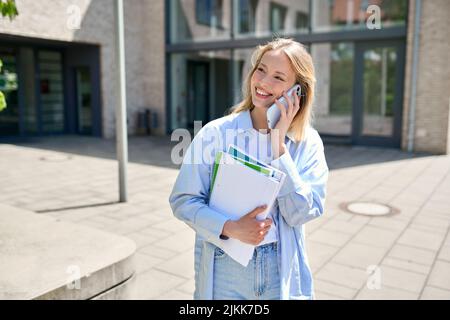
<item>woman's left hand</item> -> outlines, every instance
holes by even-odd
[[[275,159],[279,158],[286,151],[285,138],[293,119],[299,110],[300,108],[300,98],[294,93],[294,102],[287,96],[286,92],[283,92],[283,95],[288,104],[287,110],[276,98],[275,102],[281,113],[280,118],[276,125],[272,130],[272,148],[273,154]]]

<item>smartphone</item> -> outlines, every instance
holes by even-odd
[[[281,116],[281,112],[275,102],[269,108],[266,113],[267,114],[267,118],[268,128],[273,129],[279,120]],[[295,94],[300,97],[301,95],[301,88],[299,84],[295,84],[292,88],[288,90],[287,95],[290,99],[293,99],[293,95]],[[282,96],[278,101],[287,108],[288,106],[287,101],[286,101],[284,96]]]

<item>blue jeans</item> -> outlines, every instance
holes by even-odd
[[[232,259],[221,249],[217,247],[214,253],[213,299],[218,300],[280,300],[280,280],[278,267],[277,248],[277,243],[276,242],[256,247],[252,258],[246,268]]]

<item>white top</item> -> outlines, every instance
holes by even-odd
[[[271,144],[271,133],[264,133],[264,129],[261,132],[253,128],[249,137],[250,138],[249,142],[250,150],[246,150],[250,155],[263,162],[269,165],[273,159]],[[269,231],[266,235],[264,239],[258,246],[278,241],[277,229],[274,222],[273,222]],[[267,217],[274,221],[273,216],[276,212],[278,204],[276,200],[273,206]]]

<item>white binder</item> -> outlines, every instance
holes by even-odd
[[[285,174],[282,172],[265,164],[269,168],[278,171],[278,179],[273,177],[269,177],[243,164],[236,160],[230,154],[222,153],[215,178],[214,185],[210,196],[209,207],[227,216],[233,220],[237,220],[257,207],[266,204],[268,209],[258,215],[257,219],[261,220],[265,219],[273,206],[277,196],[285,178]],[[222,249],[232,258],[244,266],[247,266],[253,254],[255,246],[231,238],[227,240],[218,239],[214,244]]]

